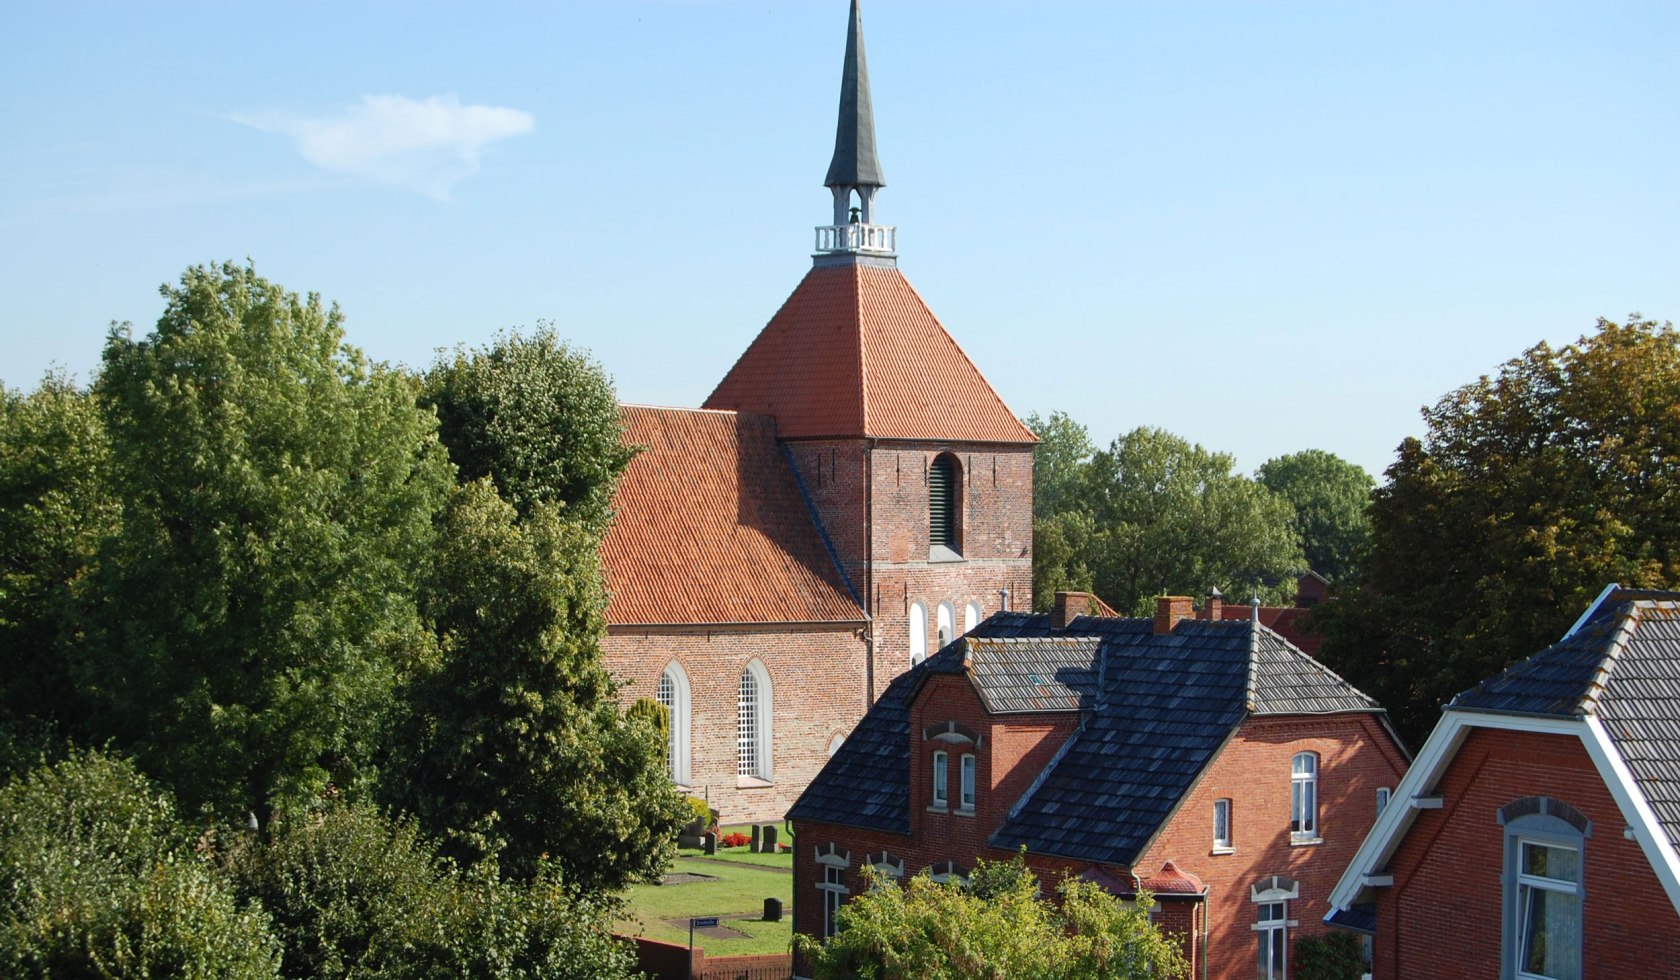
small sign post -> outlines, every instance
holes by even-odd
[[[690,918],[689,948],[686,972],[690,980],[692,980],[694,937],[695,928],[717,927],[719,921],[718,917],[707,917]]]

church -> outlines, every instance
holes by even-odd
[[[853,0],[845,50],[835,147],[824,184],[832,195],[832,221],[817,227],[812,267],[699,409],[623,405],[626,442],[643,448],[621,478],[615,522],[601,548],[610,593],[606,657],[628,700],[654,696],[670,711],[670,774],[679,787],[710,802],[726,823],[777,820],[786,812],[893,679],[998,610],[1031,609],[1033,435],[1010,411],[899,270],[895,228],[878,222],[878,196],[886,184],[877,149],[860,13]]]

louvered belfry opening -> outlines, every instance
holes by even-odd
[[[947,454],[936,457],[928,471],[930,547],[943,547],[959,552],[957,490],[962,479],[955,459]]]

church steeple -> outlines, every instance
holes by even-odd
[[[877,154],[870,86],[862,33],[859,0],[852,0],[846,45],[834,152],[824,183],[833,193],[834,225],[817,229],[817,248],[820,258],[826,255],[872,254],[885,257],[894,254],[896,229],[873,224],[874,196],[886,184]]]

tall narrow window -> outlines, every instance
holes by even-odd
[[[972,632],[979,623],[981,618],[981,609],[979,603],[972,601],[966,604],[964,614],[964,634]]]
[[[912,604],[910,608],[908,625],[909,633],[910,660],[912,667],[926,659],[928,636],[926,607],[919,601]]]
[[[771,693],[768,675],[757,661],[752,661],[741,675],[738,694],[738,777],[771,780]]]
[[[1213,848],[1217,851],[1228,851],[1232,849],[1231,812],[1232,801],[1228,799],[1219,799],[1214,802],[1213,825]]]
[[[690,781],[691,704],[688,680],[681,666],[673,661],[660,677],[657,698],[668,711],[668,770],[673,781],[680,785],[688,785]]]
[[[936,808],[945,808],[948,804],[948,754],[942,751],[936,751],[932,757],[932,786],[931,805]]]
[[[823,938],[833,937],[838,926],[837,915],[844,897],[850,893],[845,883],[846,869],[850,856],[843,857],[832,851],[827,855],[818,854],[818,863],[823,867],[823,879],[815,886],[822,892],[823,904]]]
[[[1293,755],[1291,789],[1291,837],[1293,841],[1302,842],[1319,839],[1319,832],[1316,820],[1318,793],[1318,756],[1310,751]]]
[[[1579,850],[1547,841],[1518,840],[1518,871],[1515,900],[1517,951],[1516,968],[1518,977],[1552,980],[1580,980],[1582,935]]]
[[[1391,800],[1392,789],[1385,787],[1381,787],[1376,790],[1376,813],[1379,818]]]
[[[971,754],[963,754],[960,760],[960,810],[973,811],[976,804],[976,757]]]
[[[930,550],[947,549],[953,557],[961,551],[959,536],[960,525],[959,498],[961,475],[956,459],[951,454],[943,454],[935,458],[928,472],[929,504],[929,536]]]
[[[937,612],[937,635],[938,645],[941,649],[955,639],[954,630],[954,611],[950,603],[940,603]]]
[[[1288,945],[1287,902],[1277,901],[1258,905],[1258,922],[1255,928],[1258,939],[1258,977],[1262,980],[1284,980],[1287,976],[1287,949]]]

